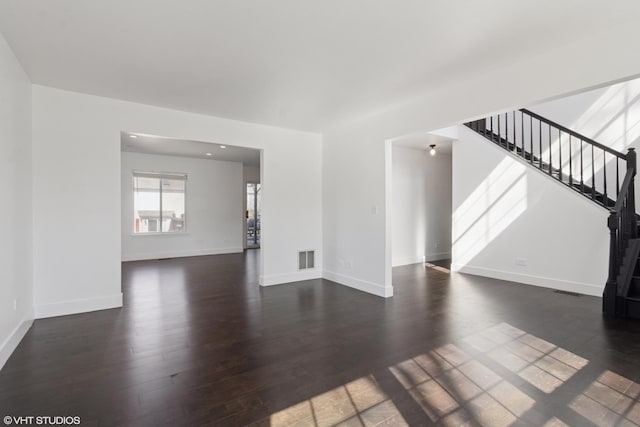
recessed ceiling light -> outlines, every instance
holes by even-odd
[[[136,139],[139,137],[136,135],[131,134],[128,136],[132,139]]]
[[[212,156],[213,154],[209,152],[205,153],[206,156]]]
[[[220,148],[224,149],[227,148],[226,145],[220,145]]]

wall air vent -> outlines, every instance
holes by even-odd
[[[308,250],[304,251],[298,251],[298,258],[299,270],[310,269],[315,268],[315,250]]]

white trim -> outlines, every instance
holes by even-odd
[[[396,267],[427,262],[434,261],[451,258],[451,252],[444,252],[442,253],[436,253],[419,256],[410,257],[396,258],[393,261],[392,266]]]
[[[33,323],[33,319],[24,318],[9,335],[0,346],[0,370],[2,369],[10,357],[26,334],[29,330]]]
[[[446,259],[450,259],[451,257],[451,252],[443,252],[439,253],[436,253],[428,254],[424,257],[426,262],[435,261]]]
[[[149,260],[169,258],[174,258],[198,256],[215,255],[238,253],[242,253],[245,249],[237,247],[232,248],[207,249],[199,250],[192,250],[169,252],[160,252],[136,254],[122,254],[122,261],[125,262],[130,261]]]
[[[322,278],[320,271],[314,268],[315,269],[310,269],[302,270],[290,273],[270,275],[266,276],[260,276],[259,280],[260,286],[270,286],[301,281],[307,280],[318,279]]]
[[[604,280],[601,286],[593,284],[570,281],[511,272],[466,265],[451,264],[451,270],[463,273],[525,284],[535,286],[566,291],[592,296],[601,297],[604,289]]]
[[[413,256],[415,257],[410,257],[394,258],[392,264],[393,267],[397,267],[402,266],[414,264],[423,263],[425,262],[425,256]]]
[[[335,272],[324,270],[323,273],[323,278],[337,283],[352,288],[378,296],[385,298],[392,297],[393,295],[393,286],[386,286],[372,282],[367,281]]]
[[[103,297],[93,298],[74,300],[35,306],[35,318],[37,319],[60,316],[101,310],[115,308],[119,308],[123,306],[123,296],[121,292],[117,294]]]
[[[174,231],[170,232],[140,232],[136,233],[134,232],[130,233],[130,237],[136,237],[134,238],[140,237],[163,236],[183,236],[188,235],[190,234],[186,231]]]

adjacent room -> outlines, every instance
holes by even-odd
[[[121,136],[122,246],[122,261],[132,261],[236,253],[240,253],[247,248],[260,248],[260,150],[248,148],[123,132]]]
[[[394,140],[392,151],[392,206],[393,230],[392,235],[393,267],[415,264],[439,265],[444,268],[449,268],[451,259],[452,149],[452,140],[433,134],[419,134]]]

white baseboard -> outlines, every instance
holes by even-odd
[[[122,293],[111,296],[76,300],[66,301],[57,303],[38,305],[35,306],[35,318],[37,319],[68,315],[122,307],[123,303],[123,298]]]
[[[435,253],[424,255],[408,257],[394,258],[392,261],[392,266],[396,267],[415,264],[451,258],[451,252],[443,252],[441,253]]]
[[[5,364],[8,360],[11,355],[15,350],[30,328],[33,323],[33,319],[27,318],[22,320],[3,342],[0,345],[0,369],[2,369]]]
[[[392,266],[395,267],[414,264],[423,263],[425,262],[425,257],[423,256],[413,256],[415,257],[410,257],[394,258],[392,261]]]
[[[601,297],[604,289],[604,283],[600,286],[591,284],[557,279],[512,272],[465,265],[453,264],[452,262],[451,269],[452,271],[502,280],[516,282],[541,287],[565,291],[594,296]]]
[[[138,254],[122,254],[122,262],[133,261],[148,260],[170,258],[176,258],[198,256],[215,255],[237,253],[242,253],[244,249],[242,248],[235,247],[231,248],[223,248],[200,250],[178,251],[162,252],[158,252]]]
[[[260,286],[270,286],[288,283],[322,278],[322,276],[319,270],[315,269],[306,270],[291,273],[271,275],[260,276],[259,281]]]
[[[323,278],[337,283],[346,286],[381,297],[386,298],[393,296],[393,286],[386,286],[372,282],[367,281],[356,278],[335,272],[324,270],[323,273]]]
[[[442,253],[437,253],[427,254],[425,257],[425,261],[428,262],[446,259],[450,259],[451,257],[451,252],[440,252]]]

